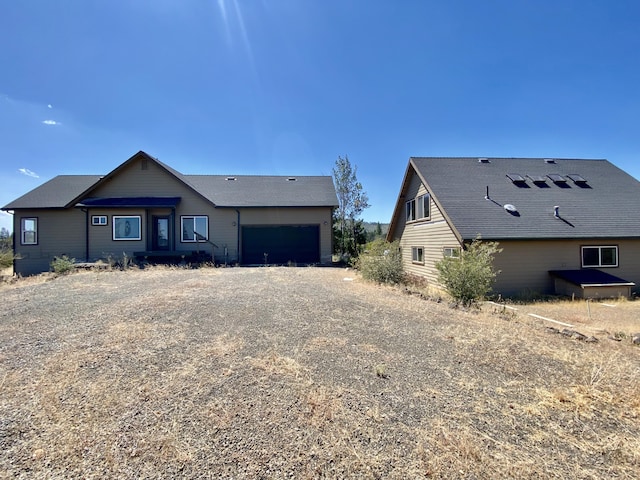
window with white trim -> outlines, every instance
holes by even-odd
[[[412,247],[412,262],[415,263],[423,264],[424,262],[424,251],[423,247]]]
[[[200,242],[208,240],[208,216],[181,216],[181,242]]]
[[[415,203],[415,199],[413,199],[407,202],[406,203],[406,222],[413,221],[416,219]]]
[[[460,247],[444,247],[443,250],[443,256],[445,257],[458,258],[460,257]]]
[[[92,225],[99,226],[104,226],[108,223],[106,215],[95,215],[93,216],[92,217]]]
[[[581,246],[582,267],[618,267],[618,246]]]
[[[36,245],[38,242],[37,227],[38,219],[34,217],[29,218],[21,218],[21,245]]]
[[[141,216],[113,216],[113,241],[122,241],[141,240]]]
[[[429,200],[430,196],[428,193],[417,197],[417,212],[416,219],[426,219],[430,218],[430,204]]]

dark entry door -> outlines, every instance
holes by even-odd
[[[153,216],[153,241],[152,250],[170,250],[170,217],[166,216]]]
[[[318,263],[320,259],[320,233],[318,225],[283,225],[279,226],[242,226],[242,263],[247,264],[284,264],[291,262],[306,264]]]

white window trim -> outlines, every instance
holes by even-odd
[[[443,247],[443,255],[444,257],[455,258],[460,258],[461,251],[461,247]]]
[[[416,214],[416,219],[421,220],[428,220],[431,218],[430,211],[430,193],[426,193],[421,195],[416,198],[416,205],[417,209]],[[421,209],[422,211],[422,215],[420,215]]]
[[[104,226],[108,225],[108,216],[106,215],[93,215],[91,220],[91,224],[94,226]]]
[[[141,216],[137,215],[126,215],[118,216],[114,215],[112,218],[112,237],[113,241],[137,241],[141,240],[142,227]],[[137,220],[138,224],[138,237],[116,237],[116,227],[119,219],[133,219]]]
[[[581,247],[581,262],[582,268],[614,268],[619,266],[619,251],[618,246],[614,245],[586,245]],[[590,265],[584,265],[584,249],[598,249],[598,264]],[[606,265],[602,264],[602,249],[614,249],[615,253],[615,264],[611,265],[607,264]]]
[[[412,259],[412,263],[415,264],[419,264],[424,265],[424,247],[420,246],[412,246],[411,249]]]
[[[38,217],[22,217],[21,220],[21,245],[38,245]],[[28,221],[33,221],[34,225],[34,230],[25,230],[25,223]],[[33,232],[34,240],[32,241],[26,241],[26,234]]]
[[[180,217],[180,237],[182,243],[193,243],[205,241],[209,240],[209,234],[208,215],[186,215]],[[195,223],[197,218],[204,218],[206,222],[204,237],[204,241],[203,239],[198,240],[195,234]],[[185,239],[184,235],[185,231],[184,226],[184,219],[193,219],[194,225],[194,239]]]
[[[406,222],[410,222],[415,221],[416,217],[416,206],[415,199],[413,199],[406,202],[406,208],[405,212],[406,218]]]

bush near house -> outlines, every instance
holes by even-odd
[[[399,246],[399,242],[395,241],[391,243],[379,239],[366,244],[364,252],[362,252],[355,262],[355,266],[361,273],[363,277],[368,280],[380,283],[389,283],[394,284],[403,281],[403,274],[402,261]]]
[[[69,272],[73,270],[74,266],[75,258],[70,258],[66,255],[62,255],[61,257],[55,257],[53,261],[52,261],[50,265],[53,272],[60,274],[64,274]]]
[[[454,299],[463,305],[468,306],[486,296],[491,290],[496,276],[499,272],[493,268],[493,261],[495,254],[501,252],[497,242],[482,242],[478,237],[465,249],[461,251],[459,258],[453,257],[446,257],[435,264],[439,274],[439,281]]]

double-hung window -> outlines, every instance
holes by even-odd
[[[424,251],[423,247],[412,247],[412,262],[415,263],[423,264],[424,262]]]
[[[38,243],[37,228],[38,218],[21,218],[21,245],[35,245]]]
[[[582,263],[582,267],[618,267],[618,246],[583,246],[581,249]]]
[[[208,216],[181,216],[181,242],[199,242],[208,240]]]

